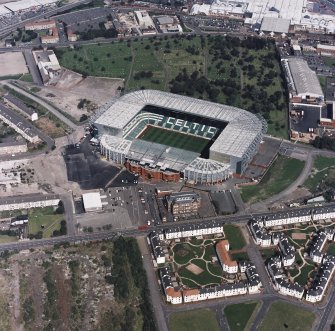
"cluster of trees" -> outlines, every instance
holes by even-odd
[[[139,71],[141,72],[137,72],[134,76],[134,79],[137,80],[148,78],[151,78],[153,75],[152,71]]]
[[[183,71],[177,75],[174,79],[170,81],[171,88],[170,89],[172,93],[180,94],[184,94],[190,96],[194,96],[196,93],[202,97],[206,97],[215,102],[220,93],[220,89],[216,88],[205,76],[201,75],[198,71],[194,71],[190,76],[184,68]]]
[[[109,29],[106,29],[103,22],[102,22],[100,23],[99,24],[99,29],[91,29],[83,31],[77,31],[76,34],[80,36],[80,39],[85,40],[91,40],[97,38],[116,38],[118,34],[117,30],[113,28]]]
[[[327,149],[334,150],[335,152],[335,138],[325,135],[322,137],[316,137],[314,141],[313,140],[313,144],[316,148],[323,149]]]
[[[58,230],[54,230],[52,236],[53,237],[62,236],[67,234],[67,230],[66,221],[64,220],[62,220],[60,224],[60,229]]]
[[[154,331],[156,330],[150,298],[148,285],[145,271],[142,265],[142,258],[136,240],[132,238],[126,238],[120,237],[114,244],[113,251],[111,275],[110,281],[114,284],[114,293],[117,300],[124,302],[131,300],[127,305],[122,317],[112,309],[103,316],[102,326],[112,325],[114,330],[134,330],[136,319],[136,312],[140,309],[143,321],[142,330],[147,330]],[[103,263],[109,265],[109,260],[105,256]],[[141,297],[134,297],[138,291]]]

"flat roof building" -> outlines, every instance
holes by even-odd
[[[9,93],[4,96],[4,101],[24,115],[24,116],[29,118],[31,121],[35,121],[38,120],[38,115],[36,111],[29,107],[27,107],[25,103],[21,100]]]
[[[285,72],[289,90],[290,92],[290,97],[296,96],[300,97],[304,100],[309,99],[315,99],[324,100],[324,95],[320,83],[315,72],[309,68],[308,64],[304,59],[296,57],[290,57],[292,58],[283,59],[282,62]]]
[[[82,195],[85,212],[100,211],[102,210],[102,203],[101,199],[100,194],[99,192],[91,192],[89,193],[85,193]]]
[[[264,17],[262,20],[262,25],[261,23],[260,31],[266,32],[281,33],[288,33],[290,24],[290,20],[289,19],[273,17]]]

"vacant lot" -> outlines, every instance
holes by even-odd
[[[245,245],[245,240],[241,231],[239,227],[231,225],[226,225],[224,226],[225,240],[226,238],[229,242],[230,246],[230,250],[237,250],[242,249]]]
[[[62,66],[86,75],[101,77],[111,77],[125,79],[125,86],[126,90],[145,88],[164,90],[236,106],[252,111],[261,112],[268,121],[270,134],[284,137],[288,135],[284,94],[283,81],[280,75],[281,71],[274,43],[252,38],[242,41],[237,38],[218,36],[198,37],[184,36],[156,37],[141,40],[95,45],[86,45],[74,49],[57,48],[57,54]]]
[[[204,309],[200,310],[196,310],[185,312],[175,313],[170,316],[169,327],[170,331],[208,331],[206,330],[215,331],[219,331],[219,328],[214,312],[208,309]]]
[[[60,223],[64,218],[64,214],[55,214],[53,207],[48,207],[44,208],[34,208],[29,210],[29,221],[28,225],[29,229],[29,234],[35,235],[41,231],[43,238],[51,237],[54,231],[60,229]]]
[[[100,331],[111,330],[115,331],[128,330],[145,330],[156,331],[152,315],[151,304],[147,295],[148,289],[146,278],[136,240],[123,238],[113,242],[106,242],[73,246],[54,247],[48,250],[39,250],[11,255],[3,253],[0,259],[0,330],[7,331],[16,331],[57,330],[61,331],[92,330]],[[113,261],[113,270],[110,269]]]
[[[36,122],[35,120],[34,124],[37,127],[47,135],[51,137],[52,138],[56,138],[61,137],[65,135],[65,130],[63,126],[60,123],[56,122],[56,123],[51,120],[47,117],[40,117]]]
[[[7,53],[0,53],[0,75],[1,77],[6,76],[14,76],[16,75],[28,73],[28,69],[23,55],[21,52],[9,52]]]
[[[279,301],[273,303],[270,308],[260,326],[259,331],[266,331],[270,330],[283,331],[287,330],[294,331],[308,331],[312,330],[312,326],[316,316],[312,313],[296,306],[283,301]]]
[[[247,303],[231,305],[227,306],[224,310],[224,313],[226,317],[231,331],[244,331],[252,315],[256,308],[259,304],[259,302],[247,302]]]
[[[311,174],[305,182],[304,186],[313,193],[326,189],[329,187],[334,186],[335,182],[335,158],[331,158],[319,156],[317,156],[314,161],[314,166],[312,170]]]
[[[267,172],[259,184],[251,186],[246,186],[241,188],[241,195],[244,202],[249,203],[254,203],[261,200],[268,198],[274,195],[279,193],[285,189],[298,178],[304,166],[304,162],[296,159],[286,157],[279,155],[277,159],[268,170]]]

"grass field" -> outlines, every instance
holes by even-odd
[[[47,238],[51,236],[54,230],[60,230],[60,223],[64,218],[64,214],[54,214],[53,207],[46,207],[44,208],[34,208],[29,210],[29,222],[28,224],[29,234],[36,234],[41,230],[43,234],[43,238]]]
[[[202,255],[203,251],[200,247],[195,247],[190,245],[186,243],[179,243],[181,244],[177,244],[173,247],[174,257],[174,261],[179,264],[183,264],[187,263],[190,259],[194,258],[199,257]]]
[[[229,242],[230,246],[230,250],[237,250],[241,249],[246,245],[245,240],[241,231],[239,227],[231,225],[224,225],[224,229],[225,237]]]
[[[0,243],[6,243],[13,242],[18,240],[17,237],[13,236],[4,235],[0,235]]]
[[[198,137],[192,136],[174,131],[170,130],[163,129],[151,126],[148,126],[144,133],[140,137],[140,139],[161,144],[194,152],[199,153],[204,149],[209,142],[209,140]]]
[[[334,255],[335,255],[335,243],[334,245],[333,243],[329,245],[327,250],[327,254]]]
[[[271,166],[259,184],[251,186],[242,187],[240,191],[241,191],[241,197],[245,203],[254,203],[261,200],[268,198],[279,193],[285,189],[298,178],[304,167],[304,162],[296,159],[286,157],[279,155],[277,159]]]
[[[306,284],[309,276],[308,276],[314,268],[314,266],[308,265],[307,264],[300,269],[301,272],[299,276],[298,276],[294,279],[295,281],[296,282],[303,286]]]
[[[236,261],[240,262],[241,261],[249,261],[250,259],[247,253],[245,252],[241,252],[239,253],[234,253],[230,254],[231,258]]]
[[[206,330],[215,331],[219,331],[219,327],[214,312],[208,309],[203,309],[199,310],[196,310],[184,312],[175,313],[171,315],[169,322],[169,331],[188,331],[190,330],[195,331],[208,331]]]
[[[308,331],[312,330],[312,326],[316,316],[312,313],[289,303],[281,301],[277,301],[272,304],[264,319],[259,327],[258,331],[267,331],[271,330],[282,331],[288,330],[293,331]]]
[[[269,249],[261,249],[260,252],[262,256],[263,259],[265,260],[273,256],[277,251],[276,249],[271,248]]]
[[[317,191],[321,183],[325,180],[329,181],[331,180],[335,180],[335,159],[333,158],[323,157],[321,156],[317,156],[314,161],[312,173],[310,175],[304,183],[304,186],[310,190],[313,193]]]
[[[236,304],[227,306],[224,310],[224,313],[226,317],[231,331],[243,331],[245,330],[250,319],[257,306],[259,305],[259,302],[245,302],[247,303],[240,304]]]
[[[242,46],[236,46],[235,50],[238,54],[223,58],[217,55],[222,53],[229,54],[231,50],[223,36],[196,37],[169,37],[151,38],[94,45],[83,45],[74,49],[66,48],[57,48],[56,52],[61,65],[85,75],[111,77],[125,79],[125,90],[152,89],[171,91],[173,86],[173,80],[177,79],[177,88],[172,92],[212,100],[220,103],[224,103],[258,112],[267,103],[266,114],[269,126],[269,134],[287,138],[288,134],[287,121],[287,110],[284,96],[283,81],[280,75],[281,71],[274,44],[270,44],[260,49],[254,49]],[[216,89],[217,96],[213,98],[204,90],[194,88],[201,81],[206,81],[211,89]],[[197,73],[196,78],[192,78],[190,84],[176,78],[186,72],[189,78],[193,73]],[[267,98],[263,104],[260,99],[265,94]],[[268,65],[264,65],[264,58],[267,58]],[[230,73],[233,68],[237,69],[234,74]],[[269,82],[268,76],[275,77]],[[151,73],[145,76],[141,73]],[[260,86],[265,81],[265,85]]]

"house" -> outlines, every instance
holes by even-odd
[[[249,228],[253,236],[255,243],[263,247],[266,247],[271,245],[271,235],[267,233],[266,229],[262,228],[260,223],[256,220],[251,220],[249,223]]]
[[[200,224],[190,224],[173,227],[164,230],[165,238],[170,240],[171,239],[191,237],[196,236],[200,236],[212,234],[223,234],[223,225],[219,222],[215,221],[211,221],[211,222]]]
[[[200,301],[201,299],[201,295],[199,289],[184,289],[183,291],[183,295],[184,301],[185,303],[192,302]],[[204,298],[203,300],[205,300]]]
[[[290,266],[294,263],[295,259],[295,250],[294,246],[290,244],[287,237],[285,237],[282,235],[279,241],[279,246],[281,254],[281,256],[284,267],[286,267]]]
[[[297,283],[291,283],[283,279],[278,279],[277,282],[277,287],[279,291],[279,293],[287,296],[291,296],[301,300],[303,297],[305,291],[303,286],[302,286]]]
[[[163,264],[166,262],[165,255],[165,254],[162,247],[161,242],[159,235],[156,231],[154,231],[149,234],[149,238],[154,255],[157,264]]]
[[[230,274],[239,272],[238,271],[238,263],[230,258],[228,251],[229,251],[229,244],[228,240],[220,240],[216,245],[216,251],[217,255],[222,267],[223,271]]]
[[[34,109],[27,107],[25,103],[24,102],[13,95],[9,93],[7,93],[4,97],[4,101],[13,108],[20,112],[23,115],[29,119],[29,120],[34,121],[38,120],[38,114]]]
[[[161,282],[162,287],[165,295],[166,295],[166,300],[172,304],[181,304],[183,301],[182,294],[180,289],[178,286],[174,286],[171,275],[169,269],[167,267],[159,269],[159,274]]]
[[[25,24],[25,29],[26,31],[31,30],[33,31],[38,30],[47,30],[52,28],[56,28],[56,24],[55,20],[39,20],[41,21],[29,22]]]

